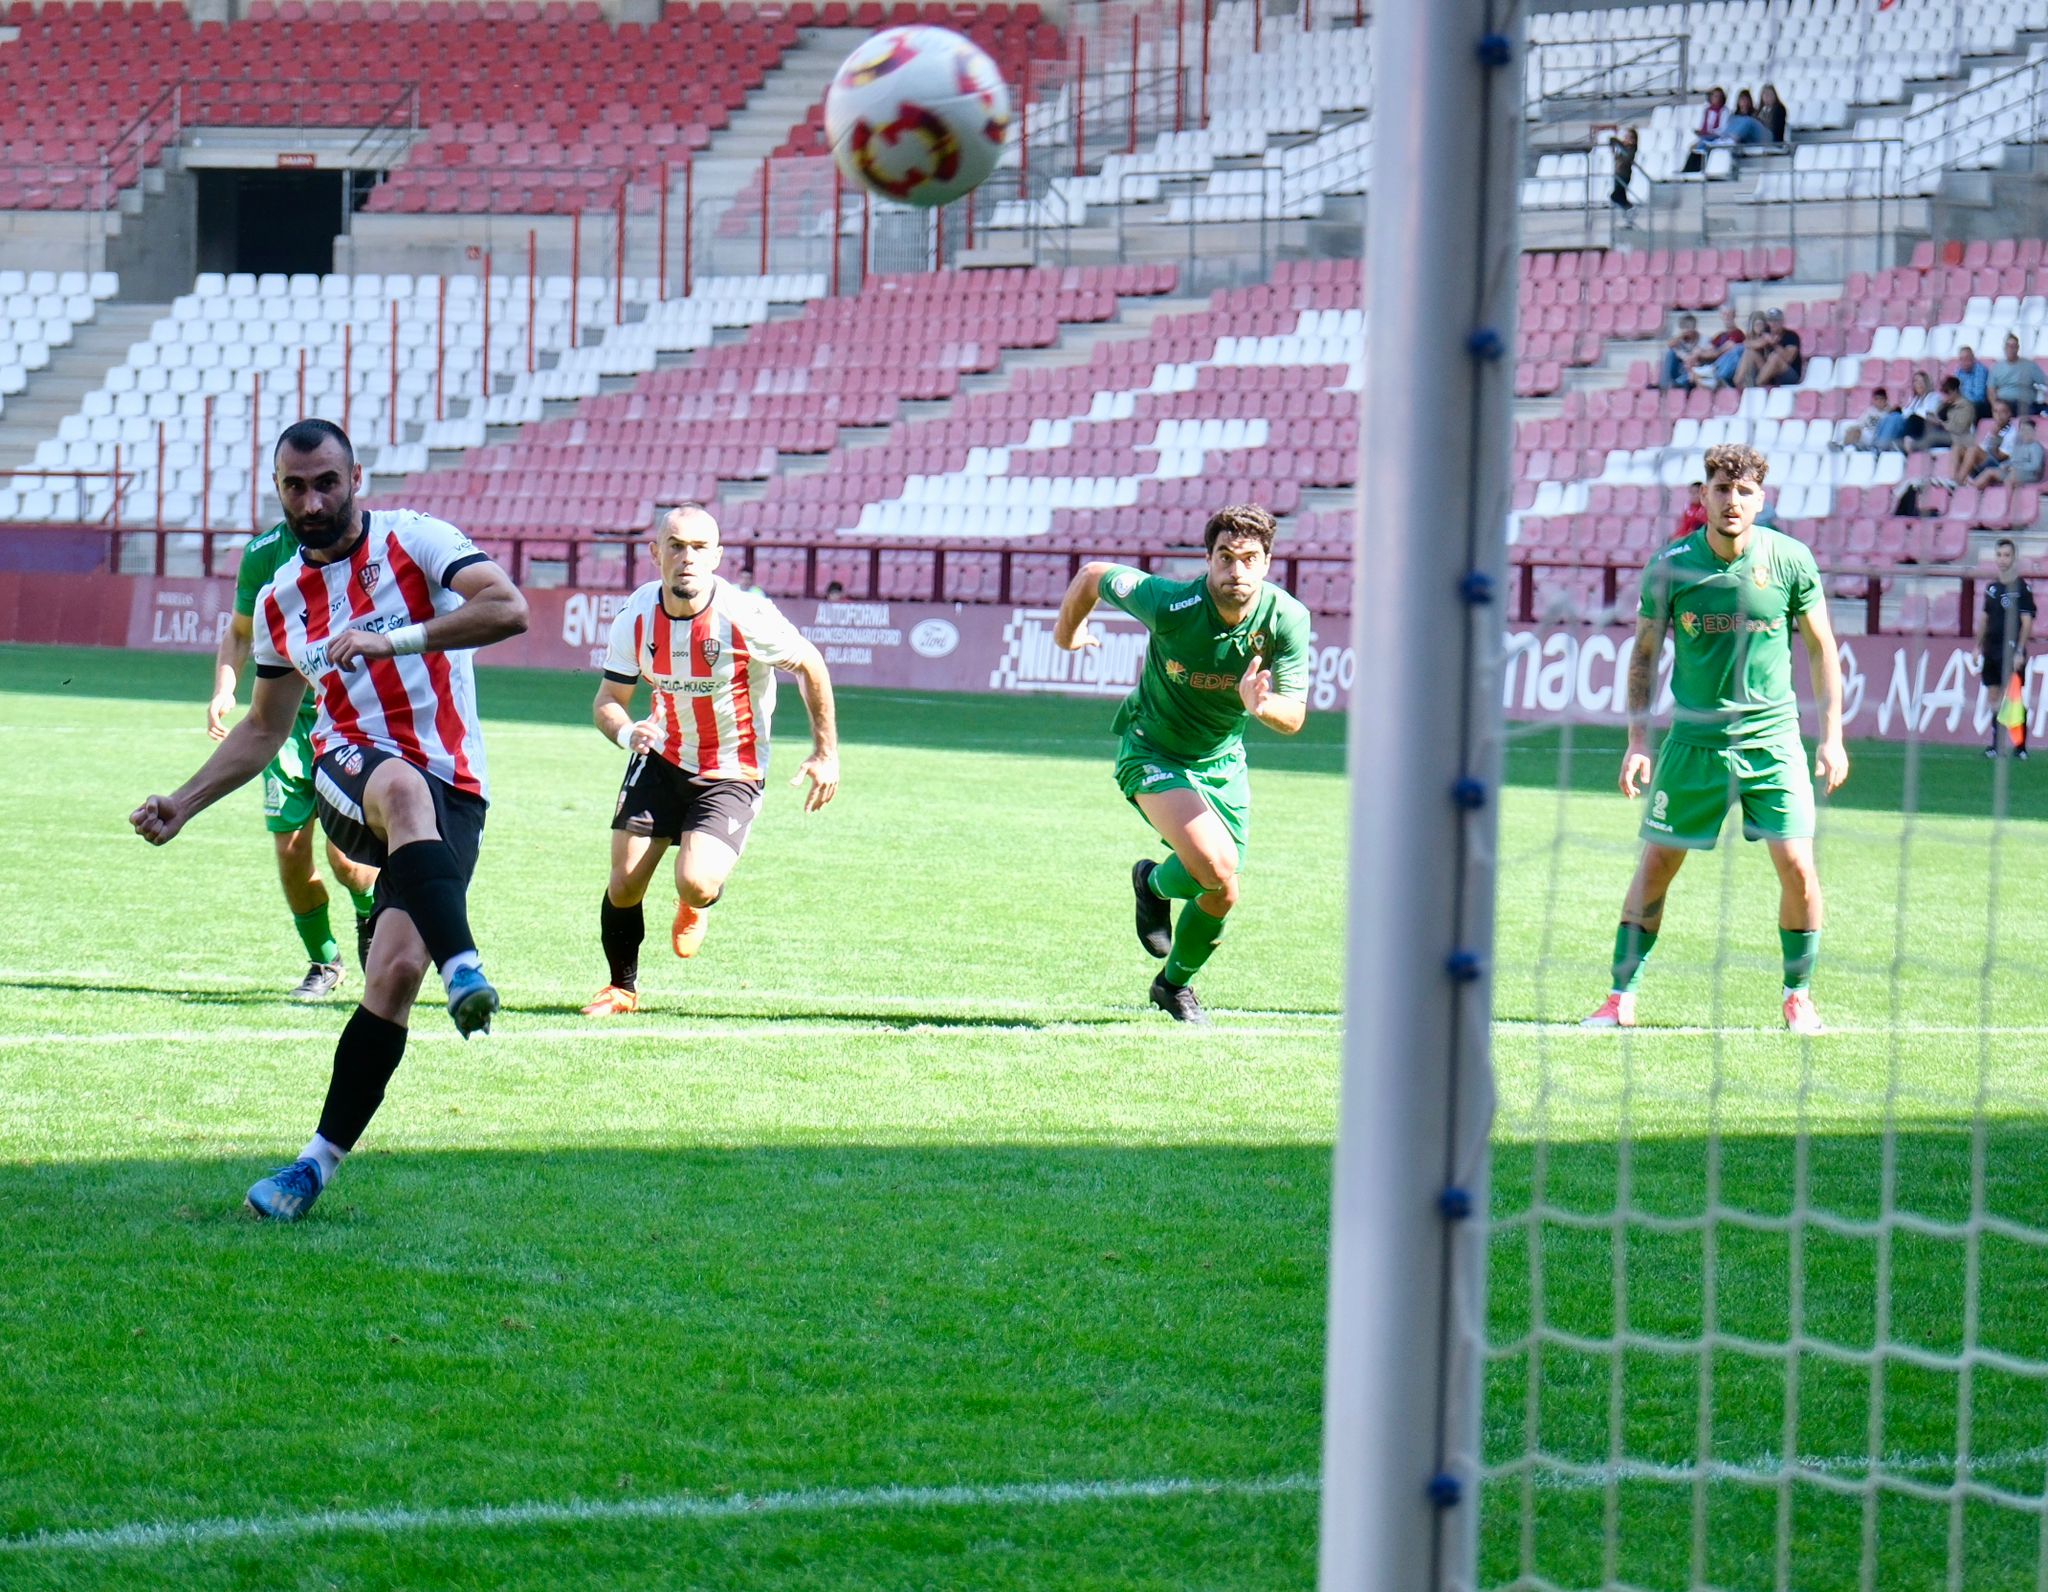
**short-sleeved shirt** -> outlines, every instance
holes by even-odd
[[[1305,606],[1278,586],[1264,583],[1244,617],[1236,625],[1226,625],[1209,592],[1206,574],[1189,581],[1178,581],[1126,566],[1110,566],[1099,580],[1099,598],[1142,622],[1152,634],[1137,687],[1120,707],[1114,726],[1120,734],[1133,733],[1171,759],[1197,763],[1239,747],[1248,715],[1237,686],[1255,656],[1273,673],[1275,694],[1305,700],[1312,676],[1311,619]]]
[[[640,586],[613,620],[603,671],[606,679],[622,685],[646,681],[653,690],[652,718],[660,731],[657,754],[681,770],[704,779],[763,780],[768,762],[770,725],[776,697],[775,669],[805,654],[810,644],[772,602],[719,578],[706,605],[691,617],[675,618],[666,611],[659,579]]]
[[[252,649],[259,675],[278,678],[295,670],[311,684],[318,712],[312,735],[316,758],[341,745],[382,749],[463,792],[488,799],[488,784],[470,651],[430,652],[359,661],[345,673],[328,662],[328,643],[343,629],[390,631],[460,608],[464,600],[448,585],[460,570],[487,560],[464,533],[449,523],[413,510],[365,511],[363,533],[346,558],[323,564],[307,563],[301,551],[281,565],[258,601]]]
[[[1984,654],[1995,663],[2007,645],[2008,637],[2017,642],[2022,615],[2030,618],[2036,614],[2035,599],[2029,582],[2023,577],[2015,575],[2011,582],[1993,580],[1986,586],[1984,602],[1985,630]]]
[[[2036,401],[2036,387],[2048,382],[2048,378],[2036,362],[2025,358],[2014,361],[2002,361],[1991,369],[1989,380],[1991,391],[2017,408],[2020,404],[2033,405]]]
[[[280,567],[298,554],[299,546],[286,525],[281,522],[264,533],[251,539],[243,548],[238,568],[234,613],[253,621],[259,598]],[[309,694],[301,701],[295,733],[310,734],[317,716],[317,704]]]
[[[1642,583],[1639,615],[1667,623],[1675,648],[1671,685],[1676,710],[1670,739],[1684,744],[1741,749],[1797,741],[1798,723],[1792,668],[1792,638],[1798,616],[1824,603],[1817,567],[1809,548],[1784,533],[1757,526],[1741,556],[1729,563],[1714,554],[1706,528],[1672,543],[1649,561]]]

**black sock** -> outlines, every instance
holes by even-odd
[[[411,919],[437,968],[444,966],[451,957],[476,950],[466,916],[466,885],[452,849],[441,839],[414,842],[390,852],[383,874],[390,894]]]
[[[611,986],[630,991],[637,989],[638,952],[645,935],[643,905],[638,902],[625,907],[612,904],[607,890],[603,898],[601,912],[601,941],[609,965]]]
[[[378,1016],[358,1004],[337,1043],[330,1084],[318,1126],[319,1135],[341,1150],[351,1150],[383,1100],[387,1083],[400,1063],[407,1043],[408,1028]]]

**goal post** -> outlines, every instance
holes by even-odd
[[[1334,1171],[1319,1570],[1323,1592],[1412,1592],[1473,1584],[1479,1487],[1488,1143],[1493,1096],[1489,1037],[1496,835],[1502,762],[1501,618],[1510,479],[1517,278],[1516,206],[1523,89],[1519,9],[1500,0],[1382,0],[1374,21],[1374,173],[1369,222],[1365,408],[1352,632],[1360,680],[1350,717],[1351,844],[1342,1093]]]

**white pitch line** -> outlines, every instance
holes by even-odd
[[[532,1041],[551,1043],[697,1038],[742,1039],[908,1036],[922,1038],[991,1036],[1072,1038],[1092,1034],[1120,1034],[1139,1029],[1173,1033],[1141,1013],[1131,1014],[1127,1029],[1112,1023],[1005,1023],[1001,1022],[877,1023],[870,1021],[728,1023],[716,1018],[694,1017],[688,1027],[624,1027],[598,1022],[572,1028],[503,1027],[481,1043]],[[24,1035],[0,1035],[0,1050],[63,1046],[118,1047],[155,1044],[186,1045],[256,1042],[333,1042],[337,1029],[256,1029],[228,1026],[219,1029]],[[1213,1024],[1195,1031],[1203,1037],[1303,1038],[1303,1029]],[[461,1036],[431,1028],[412,1032],[410,1043],[457,1044]]]
[[[1298,1475],[1218,1481],[1169,1478],[1071,1483],[1021,1483],[979,1486],[823,1488],[711,1497],[681,1493],[634,1500],[579,1500],[416,1510],[399,1507],[246,1518],[214,1518],[184,1523],[156,1522],[0,1538],[0,1552],[114,1552],[362,1532],[388,1533],[649,1521],[712,1521],[774,1515],[847,1513],[880,1510],[1032,1507],[1196,1497],[1252,1498],[1317,1492],[1316,1477]]]
[[[1496,1029],[1559,1036],[1571,1035],[1612,1042],[1618,1033],[1631,1037],[1729,1037],[1783,1033],[1781,1024],[1735,1025],[1721,1027],[1641,1025],[1628,1030],[1583,1028],[1579,1023],[1499,1018],[1493,1023]],[[2048,1034],[2048,1025],[1943,1025],[1910,1023],[1880,1026],[1837,1025],[1830,1023],[1821,1037],[1906,1035],[1934,1037],[1973,1036],[2024,1037]]]

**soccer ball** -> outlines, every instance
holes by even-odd
[[[825,99],[825,131],[836,162],[847,177],[881,197],[920,207],[938,207],[960,198],[987,178],[998,162],[1010,116],[1009,92],[994,61],[973,42],[944,28],[920,25],[885,29],[855,49],[835,74]]]

